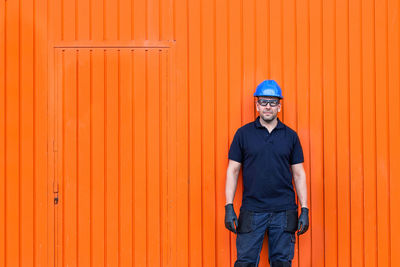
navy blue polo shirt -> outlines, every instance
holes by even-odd
[[[267,129],[261,125],[258,116],[255,121],[247,124],[238,129],[231,144],[229,152],[229,159],[242,163],[243,173],[243,193],[242,208],[252,211],[259,212],[267,212],[288,210],[297,208],[292,181],[291,165],[302,163],[304,160],[302,148],[297,133],[279,120],[277,125],[270,134]]]

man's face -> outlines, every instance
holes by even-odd
[[[277,116],[278,112],[280,112],[281,106],[280,101],[279,103],[279,98],[275,97],[259,97],[257,98],[256,107],[258,112],[260,116],[264,121],[269,122],[273,121]],[[269,101],[264,101],[266,100],[271,100],[278,101],[277,105],[273,107],[274,106],[270,106],[275,104],[272,103],[268,103],[266,104],[265,102],[271,102]],[[261,104],[259,102],[264,102],[265,107]]]

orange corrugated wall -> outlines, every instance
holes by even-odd
[[[400,258],[395,255],[400,246],[400,179],[400,2],[396,0],[284,0],[201,0],[75,0],[8,0],[0,2],[0,266],[232,266],[235,259],[235,237],[224,228],[224,190],[228,148],[236,129],[256,117],[252,94],[256,85],[264,79],[275,79],[282,86],[284,95],[282,120],[298,132],[304,149],[309,196],[311,229],[298,239],[293,266],[400,266]],[[263,249],[260,266],[267,266],[267,249]],[[241,184],[234,205],[239,211]]]

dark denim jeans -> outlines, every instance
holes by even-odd
[[[239,225],[236,243],[237,249],[237,260],[234,266],[258,266],[263,240],[266,232],[268,236],[269,262],[285,262],[289,267],[294,256],[294,249],[296,238],[293,229],[289,232],[287,228],[288,221],[286,211],[278,212],[257,213],[241,210],[241,213],[239,217]]]

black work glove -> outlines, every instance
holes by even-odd
[[[230,231],[231,231],[236,234],[237,233],[236,229],[238,224],[238,220],[232,204],[227,204],[225,207],[225,227]]]
[[[309,224],[309,218],[308,214],[309,212],[308,208],[301,208],[301,212],[300,216],[298,220],[298,231],[297,235],[299,235],[303,234],[308,230]]]

